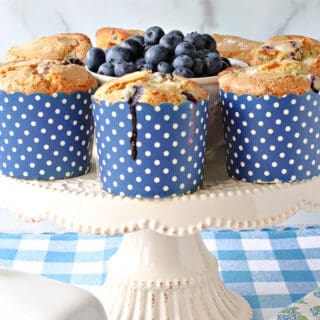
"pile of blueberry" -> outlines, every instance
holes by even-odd
[[[216,49],[216,43],[214,39],[211,35],[194,32],[184,35],[180,30],[173,30],[166,34],[163,29],[157,26],[153,26],[146,30],[144,36],[140,35],[135,35],[126,39],[119,45],[103,50],[97,47],[91,48],[87,53],[86,60],[86,64],[89,70],[99,74],[119,77],[131,72],[145,70],[152,70],[153,72],[170,73],[188,78],[214,76],[227,67],[231,65],[228,59],[220,56],[219,52]]]

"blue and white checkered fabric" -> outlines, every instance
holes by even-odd
[[[264,230],[254,231],[205,231],[201,234],[209,250],[219,259],[221,276],[226,286],[244,296],[253,308],[255,320],[267,319],[274,315],[283,308],[316,288],[320,286],[320,227],[312,227],[303,229]],[[61,234],[0,234],[0,266],[29,272],[76,285],[92,291],[103,284],[106,277],[106,263],[110,256],[114,254],[121,240],[121,236],[113,236],[109,237],[71,233]]]

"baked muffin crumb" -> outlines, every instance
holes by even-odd
[[[250,94],[256,96],[261,96],[267,94],[279,97],[288,94],[295,94],[300,95],[307,92],[318,90],[319,81],[317,76],[311,75],[309,73],[308,67],[304,64],[297,61],[289,60],[285,60],[280,63],[275,61],[261,65],[244,68],[232,68],[220,74],[219,79],[220,88],[227,92],[233,92],[238,95],[245,94]]]
[[[63,92],[69,94],[75,91],[88,91],[89,89],[96,88],[97,82],[95,78],[82,66],[71,64],[66,65],[57,60],[29,60],[27,61],[19,61],[6,63],[0,65],[0,89],[8,93],[21,92],[25,94],[29,94],[37,92],[47,94],[51,94],[57,92]]]
[[[309,73],[320,74],[320,41],[307,37],[299,35],[278,35],[271,38],[250,53],[251,57],[249,63],[252,65],[257,65],[267,63],[272,61],[281,62],[287,60],[298,61],[304,64],[308,69]]]
[[[78,59],[84,62],[87,51],[92,47],[92,44],[90,38],[84,34],[80,33],[61,33],[59,34],[41,37],[27,42],[18,46],[14,46],[9,49],[5,55],[3,61],[6,62],[24,60],[40,59],[49,60],[59,60]]]
[[[141,71],[129,74],[120,78],[114,79],[107,82],[96,91],[94,98],[98,101],[104,100],[110,103],[121,101],[129,102],[128,101],[132,95],[132,92],[136,92],[135,88],[140,87],[139,102],[150,104],[155,106],[161,103],[167,103],[178,104],[191,99],[194,100],[206,99],[208,95],[206,91],[199,86],[196,82],[179,77],[173,76],[169,74],[154,73],[147,71]]]

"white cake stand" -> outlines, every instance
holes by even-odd
[[[108,262],[108,275],[105,285],[106,289],[103,300],[109,320],[163,320],[205,320],[209,319],[244,320],[251,319],[252,313],[248,304],[242,297],[226,289],[219,276],[217,261],[204,245],[199,232],[210,226],[236,229],[257,228],[274,224],[284,220],[300,209],[320,210],[319,192],[320,188],[320,177],[305,182],[266,185],[232,181],[227,177],[222,154],[212,152],[207,155],[204,187],[196,193],[175,198],[155,199],[129,199],[111,195],[101,190],[95,167],[89,174],[81,177],[51,182],[28,181],[0,176],[0,205],[9,209],[25,221],[36,221],[47,218],[77,231],[101,234],[111,234],[126,233],[118,251]]]

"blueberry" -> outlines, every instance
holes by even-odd
[[[227,68],[232,66],[230,61],[229,59],[225,57],[221,57],[222,62],[222,66],[221,70],[223,70]]]
[[[144,57],[147,64],[151,64],[155,66],[160,62],[163,61],[169,61],[171,57],[171,53],[169,49],[160,45],[154,45],[145,52],[145,57]]]
[[[196,56],[196,49],[194,46],[191,42],[183,41],[184,42],[180,42],[175,49],[175,54],[176,56],[183,55],[187,55],[193,58]]]
[[[160,39],[159,44],[167,48],[173,52],[174,52],[175,49],[177,45],[181,42],[182,42],[182,38],[176,35],[172,34],[171,35],[167,34]]]
[[[148,71],[146,70],[156,71],[156,69],[152,64],[148,64],[146,63],[142,65],[141,65],[139,69],[141,71]]]
[[[101,49],[97,47],[93,47],[89,49],[86,55],[86,64],[89,70],[95,72],[98,70],[99,66],[105,62],[105,52]]]
[[[144,36],[139,34],[135,35],[130,38],[133,39],[137,41],[142,45],[146,44],[145,43],[144,40]]]
[[[123,61],[120,63],[115,63],[114,66],[114,72],[115,76],[119,77],[132,72],[136,71],[137,69],[134,63],[132,62]]]
[[[115,64],[116,63],[120,63],[124,61],[131,61],[132,57],[132,54],[130,50],[126,48],[124,48],[120,46],[114,46],[108,50],[106,57],[106,60],[107,62]]]
[[[232,65],[230,61],[227,57],[221,57],[222,61],[228,66],[226,67],[231,67]]]
[[[319,93],[320,89],[320,78],[314,75],[312,75],[310,76],[311,84],[311,88],[313,92],[318,93]]]
[[[191,78],[195,76],[194,75],[192,71],[192,70],[189,69],[184,67],[180,67],[173,70],[172,74],[183,77],[187,78]]]
[[[204,75],[208,76],[212,76],[216,75],[221,71],[222,65],[222,60],[220,56],[220,55],[215,52],[211,52],[213,53],[209,53],[204,59]]]
[[[100,66],[97,73],[100,74],[110,76],[114,76],[114,65],[107,62],[100,65]]]
[[[108,48],[106,48],[104,52],[105,52],[105,59],[107,57],[108,51],[112,48],[110,47]]]
[[[201,34],[199,34],[196,32],[193,32],[186,34],[184,38],[184,41],[192,42],[193,44],[193,41]]]
[[[138,41],[134,39],[130,38],[129,39],[125,39],[125,40],[121,42],[120,47],[126,48],[132,52],[132,57],[135,58],[136,58],[142,55],[143,53],[143,45]]]
[[[197,101],[195,97],[194,98],[193,94],[186,92],[181,92],[187,99],[188,100],[194,103],[198,102]]]
[[[184,34],[179,30],[171,30],[171,31],[166,34],[168,35],[172,35],[180,37],[183,41],[184,37]]]
[[[145,64],[145,59],[143,58],[138,58],[135,62],[135,64],[138,70],[140,70],[141,66]]]
[[[211,35],[207,34],[202,34],[202,37],[206,43],[205,45],[205,49],[207,49],[211,51],[215,51],[217,46],[216,47],[216,42],[214,38]]]
[[[169,63],[165,61],[162,61],[158,63],[157,67],[157,71],[161,73],[171,73],[173,70],[173,66]]]
[[[146,44],[155,45],[153,44],[158,44],[161,37],[165,34],[163,30],[158,26],[154,26],[150,27],[145,31],[144,40]]]
[[[195,75],[195,76],[199,77],[202,76],[204,67],[204,63],[203,59],[196,57],[193,61],[193,65],[192,70]]]
[[[259,48],[263,49],[268,50],[273,50],[274,48],[274,46],[264,45]]]
[[[145,45],[144,48],[144,55],[146,52],[147,51],[153,46],[151,45]]]
[[[202,59],[208,55],[211,51],[207,49],[201,49],[197,51],[196,54],[197,57]]]
[[[197,38],[194,43],[193,43],[197,50],[206,49],[207,49],[207,42],[202,36],[201,34],[200,37]],[[210,51],[212,51],[211,49]]]
[[[206,48],[206,43],[205,38],[202,37],[202,35],[196,32],[191,32],[185,36],[184,41],[189,41],[195,46],[197,50],[204,49]]]
[[[172,62],[174,68],[184,67],[190,69],[193,67],[193,59],[187,55],[181,55],[174,58],[173,63]]]
[[[72,64],[79,65],[83,66],[84,65],[81,59],[74,57],[70,57],[65,59],[60,63],[64,65]]]

